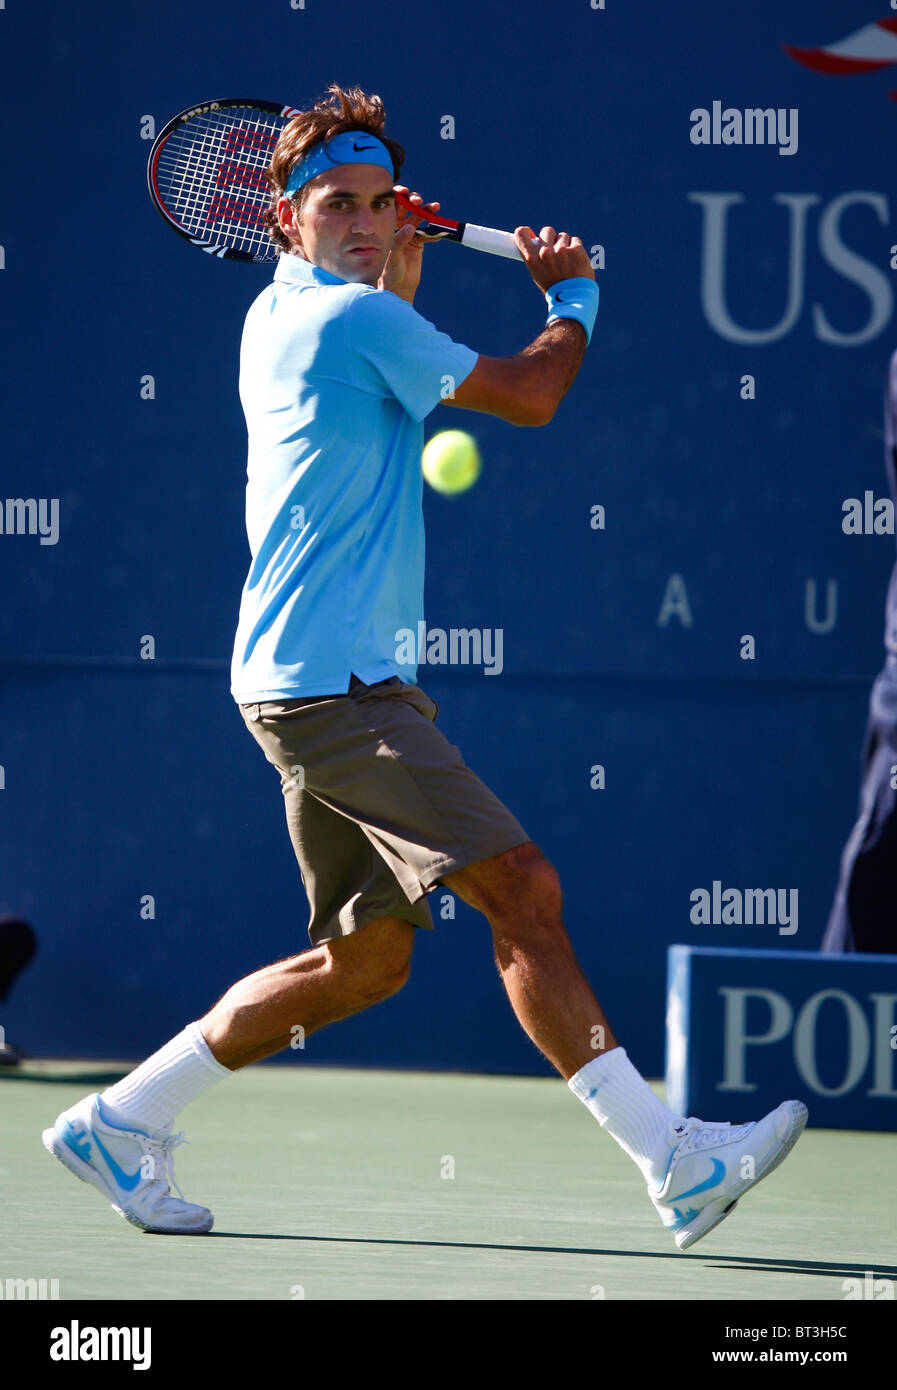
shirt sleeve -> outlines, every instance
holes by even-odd
[[[373,393],[395,396],[408,413],[419,423],[470,374],[479,354],[437,329],[408,303],[389,291],[375,291],[357,296],[352,302],[347,313],[348,348],[354,384]]]

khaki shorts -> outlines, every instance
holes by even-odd
[[[288,827],[310,906],[309,937],[314,945],[350,934],[380,916],[400,917],[423,929],[434,926],[425,898],[443,876],[529,841],[529,834],[465,763],[461,754],[433,724],[439,707],[418,685],[405,684],[396,677],[369,686],[352,677],[349,693],[239,705],[244,721],[281,778]]]

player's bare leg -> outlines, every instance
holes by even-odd
[[[492,929],[496,961],[514,1011],[527,1034],[567,1080],[571,1089],[641,1169],[657,1212],[682,1250],[691,1246],[727,1217],[747,1190],[774,1169],[790,1151],[806,1123],[807,1108],[797,1101],[785,1102],[761,1121],[736,1127],[677,1116],[656,1097],[618,1043],[577,962],[561,918],[561,889],[556,871],[531,841],[507,852],[444,877],[444,884],[486,915]],[[713,1172],[707,1177],[708,1159]]]
[[[291,1046],[299,1026],[305,1037],[323,1027],[358,1012],[396,993],[408,979],[415,927],[400,918],[378,918],[352,934],[268,966],[237,982],[199,1022],[205,1040],[217,1061],[230,1069],[240,1068]]]
[[[380,918],[344,938],[264,968],[234,985],[202,1020],[190,1024],[125,1078],[101,1094],[93,1093],[59,1115],[54,1126],[43,1132],[43,1144],[70,1172],[99,1191],[120,1215],[143,1231],[171,1234],[206,1234],[214,1224],[211,1210],[172,1194],[172,1151],[185,1137],[171,1134],[172,1120],[183,1107],[241,1067],[289,1046],[298,1024],[305,1035],[384,999],[401,987],[408,977],[414,927],[400,918]]]
[[[557,874],[535,845],[530,843],[445,877],[446,885],[484,912],[490,922],[500,974],[522,1027],[565,1077],[572,1090],[643,1171],[654,1206],[681,1249],[688,1248],[730,1214],[741,1195],[780,1163],[798,1138],[807,1117],[801,1102],[786,1102],[759,1122],[734,1128],[676,1116],[658,1100],[618,1044],[576,960],[561,919],[561,896]],[[289,1046],[298,1024],[305,1035],[393,994],[407,979],[415,928],[401,918],[381,918],[352,935],[264,968],[234,985],[202,1020],[189,1026],[121,1082],[62,1113],[53,1129],[44,1132],[44,1143],[73,1173],[100,1189],[120,1213],[143,1230],[197,1234],[211,1229],[212,1212],[170,1195],[171,1149],[183,1136],[170,1136],[171,1121],[179,1109],[238,1068]],[[712,1158],[713,1182],[706,1178],[707,1158]],[[750,1177],[744,1175],[745,1155],[752,1159]]]
[[[567,1080],[599,1053],[618,1046],[612,1030],[580,967],[562,920],[562,892],[557,872],[534,843],[529,842],[497,856],[444,876],[442,883],[469,904],[483,912],[491,925],[497,966],[517,1018],[536,1046]]]

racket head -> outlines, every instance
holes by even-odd
[[[255,263],[274,263],[280,254],[261,221],[270,201],[270,191],[264,174],[282,129],[299,110],[258,99],[230,98],[198,104],[174,116],[156,137],[147,162],[147,182],[152,201],[168,225],[196,247],[217,258]]]
[[[263,223],[263,216],[270,203],[270,191],[265,174],[281,131],[299,109],[262,100],[246,98],[226,98],[199,104],[175,115],[156,136],[147,161],[147,183],[152,202],[167,224],[193,245],[216,258],[253,263],[272,264],[280,254]],[[435,215],[416,229],[425,240],[460,239],[459,224]],[[395,193],[398,207],[420,212],[405,194]]]

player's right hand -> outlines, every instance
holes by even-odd
[[[571,236],[565,232],[557,233],[553,227],[545,225],[537,236],[529,226],[520,226],[515,229],[515,240],[535,283],[543,292],[562,280],[575,277],[596,278],[587,252],[580,238]]]

